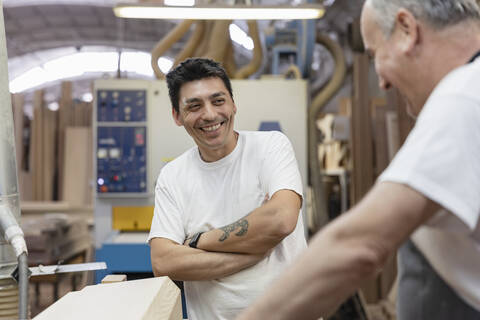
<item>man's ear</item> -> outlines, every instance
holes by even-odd
[[[396,16],[397,38],[396,40],[399,44],[402,51],[407,54],[411,53],[420,40],[419,24],[417,20],[410,11],[402,8],[398,11]]]
[[[174,121],[177,125],[178,126],[183,126],[183,122],[180,116],[179,112],[176,111],[175,108],[172,107],[172,116]]]

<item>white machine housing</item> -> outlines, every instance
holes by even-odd
[[[147,181],[147,191],[143,193],[111,193],[101,194],[95,191],[95,248],[100,248],[105,241],[116,242],[114,238],[119,236],[118,231],[112,230],[112,207],[117,206],[154,206],[154,189],[157,178],[162,167],[169,161],[180,155],[194,144],[192,139],[183,128],[176,125],[172,118],[172,110],[165,81],[131,80],[114,79],[116,80],[97,80],[94,84],[94,105],[97,106],[98,92],[102,90],[146,90],[146,137],[147,155],[146,159]],[[297,159],[304,184],[304,193],[306,192],[307,172],[307,111],[308,101],[307,82],[303,80],[267,79],[269,80],[232,80],[234,100],[238,110],[235,119],[235,130],[259,130],[262,124],[269,123],[275,123],[279,125],[283,133],[287,135],[292,143]],[[97,127],[101,124],[97,122],[97,108],[94,108],[94,172],[97,172]]]

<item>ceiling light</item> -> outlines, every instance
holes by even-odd
[[[168,6],[192,6],[195,4],[195,0],[164,0],[164,4]]]
[[[113,9],[116,16],[124,18],[164,19],[182,19],[205,20],[286,20],[309,19],[318,19],[322,17],[325,12],[323,6],[312,4],[293,6],[248,6],[244,5],[226,6],[197,6],[193,7],[169,6],[164,6],[153,3],[144,2],[136,4],[119,4]]]

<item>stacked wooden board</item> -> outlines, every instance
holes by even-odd
[[[45,265],[56,264],[62,261],[67,261],[74,256],[85,253],[89,250],[92,245],[92,240],[88,228],[87,222],[83,219],[70,218],[66,215],[58,214],[48,214],[43,216],[22,221],[21,227],[24,232],[28,250],[29,250],[28,260],[30,265],[35,266],[41,264]]]
[[[61,96],[59,102],[59,109],[55,111],[50,110],[45,102],[44,93],[41,89],[33,93],[33,116],[31,120],[24,116],[23,112],[27,97],[16,93],[12,98],[14,114],[18,171],[21,197],[22,201],[65,201],[76,207],[90,207],[92,203],[92,183],[93,175],[92,162],[93,156],[91,120],[92,116],[92,104],[72,99],[72,84],[65,81],[62,85]]]
[[[414,124],[414,120],[407,114],[405,102],[397,90],[390,90],[386,97],[371,97],[369,90],[369,73],[370,63],[367,56],[362,53],[355,53],[353,68],[353,96],[338,99],[338,112],[334,114],[325,114],[317,123],[326,144],[319,147],[319,154],[325,175],[324,180],[327,192],[326,199],[332,199],[335,194],[335,190],[332,186],[337,180],[331,178],[328,174],[333,169],[341,169],[350,173],[349,197],[351,206],[355,205],[373,185],[376,179],[386,168],[405,140]],[[396,255],[394,254],[388,258],[384,270],[377,278],[366,282],[362,289],[367,302],[374,303],[386,297],[396,276]],[[331,148],[341,141],[336,139],[334,119],[338,117],[346,117],[350,119],[350,141],[348,151],[338,148]],[[329,159],[342,159],[342,161],[330,161]],[[346,153],[347,158],[343,159]]]

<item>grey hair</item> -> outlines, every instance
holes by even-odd
[[[436,29],[442,29],[445,27],[454,25],[460,22],[472,19],[480,20],[480,10],[478,0],[367,0],[376,12],[376,19],[382,30],[386,36],[390,36],[395,28],[395,24],[396,14],[400,8],[404,8],[411,12],[416,18],[427,23]]]

